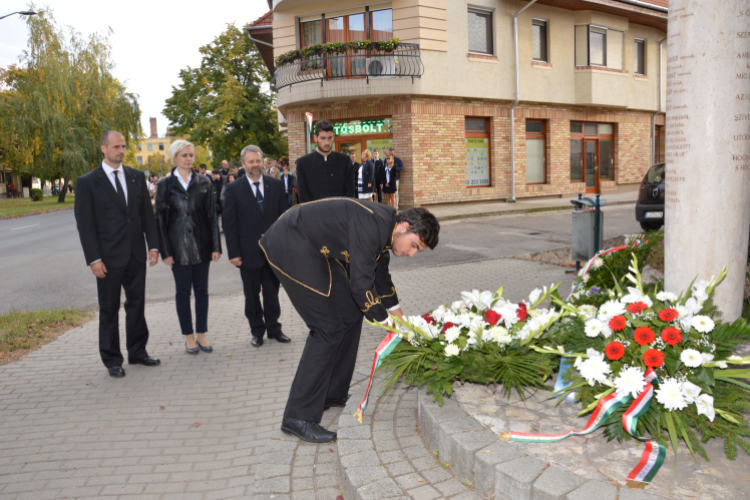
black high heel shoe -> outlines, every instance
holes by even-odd
[[[187,346],[187,342],[185,342],[186,353],[192,355],[196,355],[199,353],[199,349],[197,346],[194,348],[188,348]]]
[[[213,347],[211,346],[205,346],[201,345],[196,339],[196,343],[197,345],[203,352],[210,353],[213,351]]]

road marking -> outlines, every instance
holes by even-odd
[[[40,224],[32,224],[34,225],[30,225],[13,228],[11,229],[12,231],[25,229],[35,227],[39,225]]]

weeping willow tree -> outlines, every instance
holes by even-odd
[[[112,129],[119,130],[129,143],[135,143],[142,134],[140,126],[140,111],[136,96],[128,91],[111,73],[113,67],[109,37],[111,31],[84,36],[70,28],[61,29],[56,23],[50,10],[39,10],[31,3],[30,9],[37,11],[39,15],[27,17],[28,44],[18,63],[0,71],[0,142],[3,163],[22,174],[46,180],[63,179],[63,184],[58,201],[64,202],[69,181],[90,170],[101,162],[99,139],[104,131]]]

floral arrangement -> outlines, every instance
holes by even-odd
[[[400,38],[393,38],[388,40],[378,41],[365,40],[346,42],[333,42],[322,44],[316,44],[305,47],[301,49],[287,52],[279,56],[274,60],[277,67],[303,60],[315,56],[326,56],[347,54],[348,52],[357,53],[360,51],[371,51],[383,53],[390,53],[396,50],[400,44]]]

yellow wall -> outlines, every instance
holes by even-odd
[[[136,152],[136,157],[141,157],[142,161],[141,165],[145,165],[148,161],[149,157],[154,154],[158,154],[164,157],[165,161],[169,161],[168,149],[174,139],[170,137],[164,137],[160,138],[143,138],[139,143],[141,150]],[[148,151],[148,144],[152,144],[153,151]],[[159,149],[159,144],[163,144],[164,148],[163,151]]]

